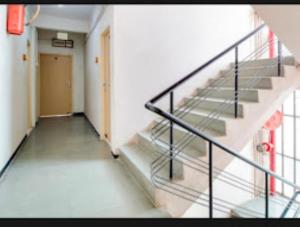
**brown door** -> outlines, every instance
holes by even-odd
[[[71,93],[72,95],[71,88],[72,66],[72,60],[71,56],[43,54],[40,55],[40,116],[65,115],[71,113]]]
[[[110,97],[111,93],[110,86],[110,32],[108,28],[107,30],[102,33],[102,60],[103,58],[102,65],[102,75],[101,79],[102,83],[102,94],[101,92],[102,99],[103,119],[102,123],[103,123],[102,133],[103,133],[105,138],[109,141],[111,140],[111,129],[110,131],[111,120],[110,115],[111,115],[110,111],[111,105]]]

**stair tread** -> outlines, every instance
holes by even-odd
[[[211,116],[207,116],[213,112],[209,110],[206,110],[198,108],[198,109],[187,110],[189,111],[187,112],[194,114],[202,116],[211,118]],[[225,121],[227,119],[235,119],[235,118],[232,114],[222,113],[218,113],[218,120],[223,121]]]
[[[193,97],[206,98],[217,100],[223,100],[234,99],[234,95],[235,91],[232,87],[221,87],[215,88],[217,87],[212,87],[210,88],[198,88],[197,90],[197,94],[193,95],[195,96]],[[246,89],[240,88],[239,91],[239,102],[251,103],[255,103],[259,102],[259,90],[257,89]]]
[[[207,96],[204,100],[203,98],[203,101],[212,102],[216,102],[221,104],[225,101],[229,101],[230,100],[234,101],[233,99],[229,99],[213,98],[208,96],[208,98]],[[240,105],[250,103],[254,102],[253,101],[249,101],[243,100],[238,102]],[[186,98],[189,99],[199,99],[203,97],[204,96],[200,97],[202,96],[190,96]],[[226,104],[230,104],[234,105],[234,103],[228,103]]]
[[[203,88],[198,88],[198,90],[219,90],[230,91],[234,91],[234,89],[230,87],[207,87]],[[258,90],[259,89],[249,88],[239,88],[239,91],[252,91],[254,92]]]
[[[264,207],[265,203],[265,199],[261,196],[258,196],[243,203],[236,207],[232,210],[232,216],[235,217],[246,218],[250,218],[254,216],[259,217],[264,217],[265,213],[265,209]],[[283,211],[289,201],[289,199],[278,194],[274,196],[269,198],[269,205],[270,217],[279,218]],[[295,203],[293,205],[289,211],[287,217],[292,217],[294,212],[297,207]]]
[[[206,132],[207,133],[210,135],[218,137],[224,136],[223,134],[215,130],[211,129],[207,129]],[[185,129],[175,124],[172,126],[177,130],[179,130],[183,132],[188,132]],[[168,122],[163,122],[159,124],[163,124],[165,125],[170,123]],[[154,120],[158,122],[159,119],[156,119],[158,120]],[[160,120],[162,120],[161,118]]]
[[[250,63],[261,63],[259,64],[266,63],[264,64],[268,63],[277,62],[277,58],[276,57],[274,58],[264,58],[252,60],[243,61],[243,63],[247,63],[245,65],[249,64]],[[286,61],[295,61],[295,58],[292,56],[284,56],[282,59],[283,66],[284,65],[288,64],[287,63]],[[234,65],[235,63],[236,62],[231,62],[231,65]]]
[[[130,162],[133,163],[136,168],[150,181],[151,181],[151,164],[155,159],[154,155],[150,152],[147,151],[147,148],[143,148],[137,144],[129,144],[125,145],[120,148],[123,154],[125,154]]]
[[[239,70],[246,70],[259,69],[272,68],[277,69],[278,65],[276,64],[261,66],[263,65],[254,66],[244,65],[240,65],[240,62],[239,64],[239,68],[240,66]],[[230,70],[234,70],[234,67],[230,68],[232,69],[223,70],[225,71]]]
[[[269,76],[252,76],[251,75],[247,76],[239,77],[239,80],[257,79],[265,79],[269,80],[273,79]],[[221,76],[215,79],[212,79],[212,81],[219,81],[217,80],[225,79],[229,81],[230,80],[236,80],[234,79],[236,78],[232,77]]]
[[[198,154],[197,157],[201,153],[200,157],[201,156],[202,156],[206,155],[206,151],[201,151],[191,147],[187,146],[183,152],[183,153],[195,155]],[[152,141],[151,138],[151,133],[146,131],[142,131],[144,132],[140,132],[138,133],[146,139],[150,141]],[[168,144],[166,144],[157,140],[156,139],[156,143],[160,146],[167,150],[169,150],[169,148]]]

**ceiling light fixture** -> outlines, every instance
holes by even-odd
[[[61,8],[65,5],[61,4],[56,5],[60,8]]]

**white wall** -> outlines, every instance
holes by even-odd
[[[89,30],[89,25],[88,21],[72,19],[55,16],[44,14],[40,14],[36,21],[34,21],[33,26],[35,26],[39,28],[49,29],[56,30],[63,30],[72,32],[76,32],[87,33]]]
[[[22,60],[22,54],[25,54],[27,50],[27,39],[30,39],[29,28],[26,26],[26,32],[21,36],[8,35],[6,31],[6,15],[7,9],[6,5],[0,5],[0,48],[1,52],[0,57],[0,123],[0,169],[2,169],[16,149],[26,134],[27,128],[27,119],[28,109],[27,103],[28,89],[27,82],[28,74],[27,72],[28,62]]]
[[[52,47],[51,39],[56,36],[54,32],[42,30],[39,30],[38,41],[38,49],[39,53],[59,54],[66,55],[71,55],[73,60],[72,71],[72,96],[73,112],[84,112],[84,73],[85,75],[84,68],[84,35],[82,34],[69,33],[69,39],[72,39],[74,42],[74,48],[66,48]]]
[[[112,149],[116,152],[116,148],[127,142],[134,134],[147,126],[156,116],[145,109],[144,105],[150,98],[207,61],[252,30],[251,20],[252,10],[250,6],[228,6],[208,5],[204,6],[170,5],[114,5],[108,7],[94,32],[89,37],[86,47],[86,84],[85,113],[99,133],[101,126],[100,120],[102,112],[100,94],[100,69],[101,65],[95,64],[95,56],[101,56],[100,43],[101,32],[109,25],[111,26],[111,43],[112,49],[111,58],[111,82],[112,100],[111,113]],[[218,62],[198,76],[196,80],[191,81],[175,93],[176,101],[184,95],[190,93],[197,87],[204,84],[208,78],[216,76],[219,70],[225,67],[235,58],[231,52],[227,57]],[[240,49],[241,55],[248,53],[251,45],[247,43]]]
[[[100,65],[95,63],[95,58],[101,56],[100,37],[102,32],[109,26],[111,27],[111,37],[115,36],[114,35],[113,22],[113,6],[108,6],[105,11],[100,21],[96,26],[94,30],[90,35],[86,43],[86,63],[85,92],[85,113],[88,118],[92,123],[97,131],[100,133],[100,122],[102,110],[101,111],[100,84]],[[93,28],[93,23],[101,12],[102,8],[95,8],[91,20],[90,27]],[[113,44],[112,42],[111,50],[113,50]],[[113,52],[111,56],[113,59]],[[110,73],[113,73],[112,69]],[[111,123],[114,124],[114,122]]]
[[[138,131],[147,126],[156,116],[145,109],[144,104],[152,97],[220,52],[252,30],[250,14],[252,10],[250,6],[226,6],[208,5],[204,6],[170,5],[114,5],[113,10],[113,31],[111,35],[111,43],[113,47],[111,81],[112,97],[112,150],[125,143]],[[98,131],[100,128],[100,119],[102,112],[100,108],[99,67],[93,63],[94,57],[100,54],[99,39],[99,31],[112,21],[108,10],[101,21],[97,31],[92,34],[87,45],[87,63],[86,113]],[[216,62],[214,65],[197,77],[197,80],[191,81],[175,93],[176,100],[184,94],[192,92],[194,88],[206,82],[209,77],[216,76],[218,71],[234,59],[233,53],[220,61]],[[250,45],[245,44],[240,52],[249,52]]]

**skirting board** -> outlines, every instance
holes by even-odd
[[[26,140],[28,136],[26,135],[25,135],[21,142],[13,154],[7,162],[0,172],[0,178],[1,178],[11,163],[15,157],[17,153],[20,149]]]

